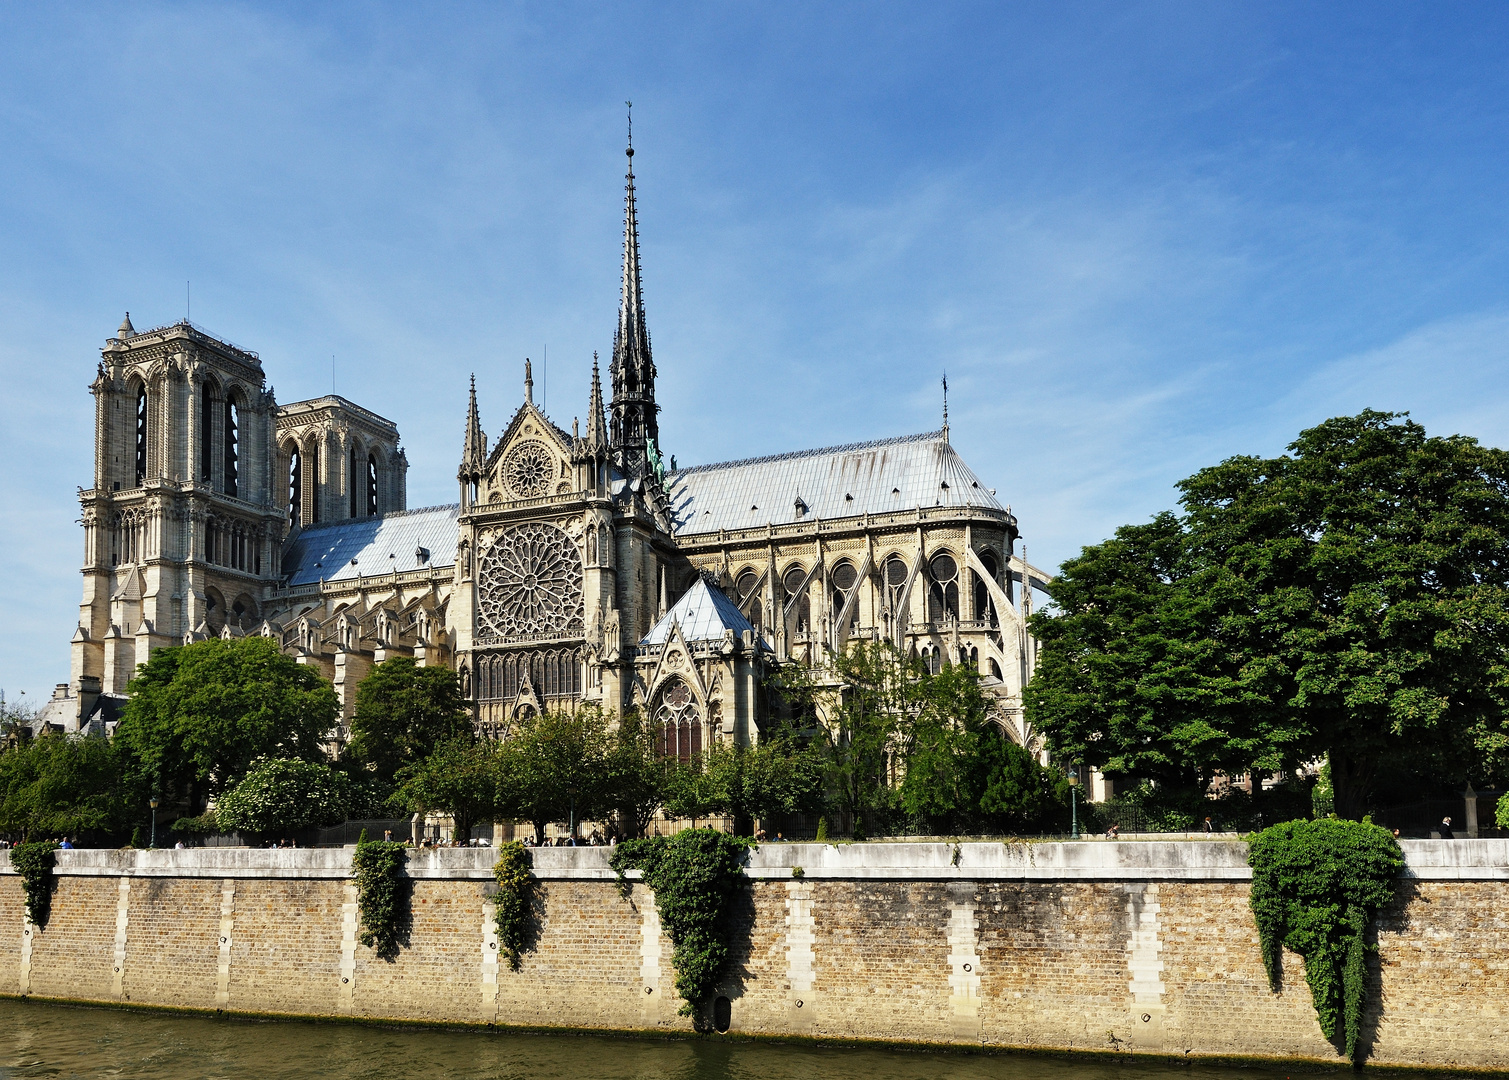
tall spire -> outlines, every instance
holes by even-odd
[[[949,442],[948,392],[948,385],[945,371],[942,378],[943,408],[942,438],[945,443]]]
[[[633,166],[632,126],[626,152],[627,160],[623,264],[620,308],[610,369],[613,393],[612,444],[617,461],[626,474],[643,475],[646,470],[648,445],[659,438],[654,391],[655,370],[644,312]]]
[[[484,466],[486,455],[486,439],[481,429],[475,387],[475,378],[474,373],[471,378],[463,455],[460,472],[461,479],[475,478],[480,475]]]

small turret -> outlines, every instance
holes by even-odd
[[[118,330],[116,335],[118,339],[125,340],[135,336],[135,331],[129,316],[129,312],[127,312],[124,319]]]
[[[458,473],[458,480],[461,485],[461,502],[464,507],[475,499],[476,487],[483,475],[487,453],[487,439],[480,426],[479,413],[475,389],[475,375],[471,376],[465,438],[462,458]]]

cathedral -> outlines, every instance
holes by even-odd
[[[682,467],[661,452],[654,357],[643,304],[632,145],[628,153],[621,296],[605,386],[595,355],[584,422],[561,428],[535,403],[529,361],[523,365],[523,403],[492,440],[484,431],[473,380],[461,437],[457,503],[416,509],[406,506],[406,458],[395,423],[337,395],[278,405],[257,355],[186,321],[138,333],[128,316],[102,350],[96,378],[95,476],[80,496],[84,537],[83,591],[68,684],[59,686],[43,717],[58,730],[108,733],[118,719],[130,678],[153,649],[217,636],[264,635],[333,681],[344,711],[330,748],[339,749],[362,677],[391,655],[455,669],[482,734],[501,738],[520,715],[594,701],[611,717],[636,706],[654,721],[662,753],[686,759],[716,741],[757,742],[764,722],[762,679],[775,664],[798,663],[823,673],[827,657],[858,641],[885,640],[933,665],[964,663],[978,671],[1008,735],[1026,746],[1037,744],[1023,716],[1020,693],[1036,659],[1025,621],[1035,589],[1049,580],[1018,551],[1017,519],[950,446],[946,407],[941,431],[713,464]]]

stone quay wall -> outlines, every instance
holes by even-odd
[[[730,1000],[731,1033],[1049,1049],[1341,1060],[1320,1032],[1299,957],[1285,955],[1283,991],[1270,992],[1250,911],[1245,844],[1236,841],[1029,843],[766,844],[752,854],[748,887],[732,914],[733,957],[721,994]],[[622,899],[604,848],[534,850],[538,897],[535,939],[517,973],[499,964],[492,909],[494,852],[487,849],[412,851],[409,942],[392,963],[360,945],[350,849],[60,850],[50,918],[43,928],[26,922],[20,880],[0,856],[0,995],[249,1013],[610,1030],[691,1031],[673,990],[672,948],[645,885]],[[1403,841],[1408,868],[1395,903],[1380,915],[1365,1031],[1373,1063],[1509,1070],[1509,840]]]

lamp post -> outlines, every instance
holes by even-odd
[[[1071,839],[1076,840],[1080,839],[1077,821],[1077,788],[1079,784],[1079,766],[1076,762],[1072,767],[1068,777],[1068,781],[1071,791]]]
[[[148,847],[155,848],[155,813],[159,804],[159,800],[155,795],[149,799],[149,805],[152,811],[151,828],[151,839]]]

